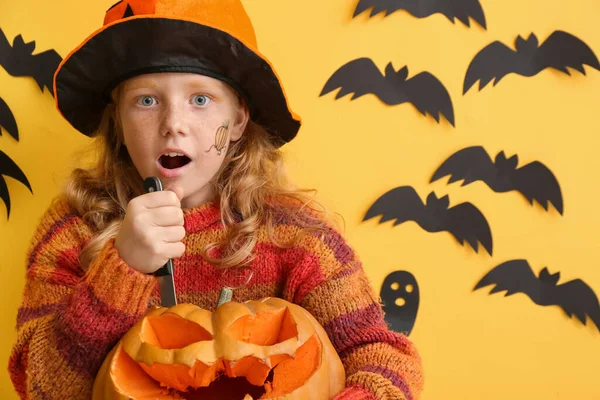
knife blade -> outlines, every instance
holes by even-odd
[[[174,273],[174,267],[172,259],[169,259],[165,265],[153,273],[157,279],[159,284],[161,302],[162,307],[171,307],[177,305],[177,301],[173,275]],[[145,189],[147,193],[158,191],[162,191],[163,189],[162,183],[159,178],[152,176],[145,179],[143,183]]]

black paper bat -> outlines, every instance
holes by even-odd
[[[5,129],[15,140],[19,141],[18,127],[16,121],[12,112],[6,102],[0,97],[0,127]],[[1,134],[1,128],[0,130],[0,136]]]
[[[550,274],[546,267],[541,270],[537,278],[526,259],[519,259],[505,262],[495,267],[480,280],[473,290],[479,289],[491,285],[496,285],[489,294],[506,291],[505,297],[518,293],[524,293],[535,303],[542,306],[548,306],[555,305],[561,307],[570,318],[574,314],[582,324],[586,325],[586,316],[590,317],[600,332],[600,306],[598,298],[593,290],[584,282],[580,279],[576,279],[557,285],[561,273]]]
[[[452,234],[459,243],[464,244],[465,240],[478,253],[478,242],[480,242],[489,254],[492,255],[493,242],[490,227],[483,214],[472,203],[461,203],[449,209],[449,199],[448,195],[438,198],[433,191],[427,197],[425,205],[412,186],[400,186],[389,191],[376,200],[369,209],[363,219],[365,221],[382,214],[379,224],[395,219],[394,226],[410,221],[416,222],[420,227],[429,232],[437,232],[446,231]]]
[[[53,76],[63,58],[54,50],[48,50],[35,55],[32,54],[35,48],[35,41],[25,43],[21,35],[15,36],[12,47],[3,31],[0,28],[0,64],[11,76],[20,77],[26,76],[34,79],[42,92],[45,86],[54,97],[53,84]]]
[[[484,48],[475,56],[468,68],[464,81],[463,90],[463,95],[479,80],[479,90],[483,89],[491,80],[494,79],[493,87],[506,75],[513,73],[528,77],[532,77],[547,68],[552,68],[570,75],[568,68],[572,68],[585,75],[584,65],[588,65],[600,71],[600,64],[596,56],[589,46],[578,38],[566,32],[556,30],[538,47],[538,38],[532,32],[526,40],[519,35],[516,39],[515,44],[516,52],[499,41],[495,41]]]
[[[4,176],[8,176],[13,178],[25,185],[33,195],[33,192],[31,186],[27,178],[23,172],[11,158],[0,150],[0,197],[4,202],[7,209],[7,220],[10,216],[11,204],[8,188]]]
[[[446,0],[442,1],[436,0],[360,0],[358,3],[354,12],[353,18],[357,16],[372,7],[370,15],[372,17],[384,11],[386,16],[398,10],[403,9],[418,18],[424,18],[437,13],[442,14],[453,23],[455,23],[455,17],[467,26],[470,26],[469,16],[485,29],[486,25],[485,16],[481,5],[478,0]]]
[[[327,81],[320,95],[320,97],[340,87],[341,89],[334,98],[338,99],[350,93],[354,93],[352,100],[367,94],[374,94],[387,105],[396,105],[410,101],[424,116],[428,112],[439,124],[439,112],[454,126],[454,114],[452,102],[449,93],[441,82],[429,72],[422,72],[407,80],[409,69],[405,66],[396,72],[391,62],[386,67],[384,76],[370,58],[358,58],[347,63],[338,69]]]
[[[416,279],[411,272],[399,270],[401,271],[395,271],[387,275],[381,287],[380,296],[382,300],[385,317],[386,322],[390,325],[391,329],[404,335],[409,336],[414,326],[416,320],[420,299],[419,287]],[[402,304],[397,304],[398,299],[403,300]]]
[[[483,146],[471,146],[458,151],[448,158],[435,172],[430,182],[433,182],[450,174],[449,184],[463,179],[462,187],[476,181],[482,181],[495,192],[519,191],[532,205],[535,199],[546,211],[549,207],[548,202],[552,204],[562,216],[563,212],[563,200],[559,184],[553,173],[541,162],[535,161],[518,168],[518,155],[507,158],[503,150],[497,154],[494,163]]]

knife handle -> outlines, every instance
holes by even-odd
[[[163,189],[162,183],[158,177],[150,176],[144,180],[143,185],[146,192],[147,193],[158,191],[162,191]],[[165,265],[159,269],[154,272],[154,276],[158,277],[163,276],[169,275],[173,275],[174,270],[173,263],[172,259],[169,259]]]
[[[158,177],[150,176],[144,180],[143,185],[146,192],[147,193],[157,191],[162,191],[163,189],[162,183]]]

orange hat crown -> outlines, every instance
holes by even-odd
[[[72,126],[86,135],[93,136],[100,125],[104,109],[110,101],[110,92],[120,83],[136,75],[167,72],[179,72],[196,73],[222,80],[239,93],[249,107],[253,121],[263,126],[273,137],[277,146],[290,141],[296,136],[301,124],[301,118],[291,110],[282,84],[273,66],[267,58],[258,51],[254,28],[240,0],[121,0],[108,9],[105,15],[103,25],[89,36],[62,61],[55,74],[55,100],[59,111]]]
[[[240,0],[207,0],[203,1],[193,0],[121,0],[110,8],[106,13],[104,20],[104,26],[126,19],[137,16],[178,19],[185,20],[212,27],[226,32],[242,42],[253,50],[257,50],[257,42],[253,26]]]

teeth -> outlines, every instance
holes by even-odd
[[[166,153],[165,155],[172,157],[180,156],[184,156],[185,155],[180,153],[176,153],[172,152],[174,153]]]

